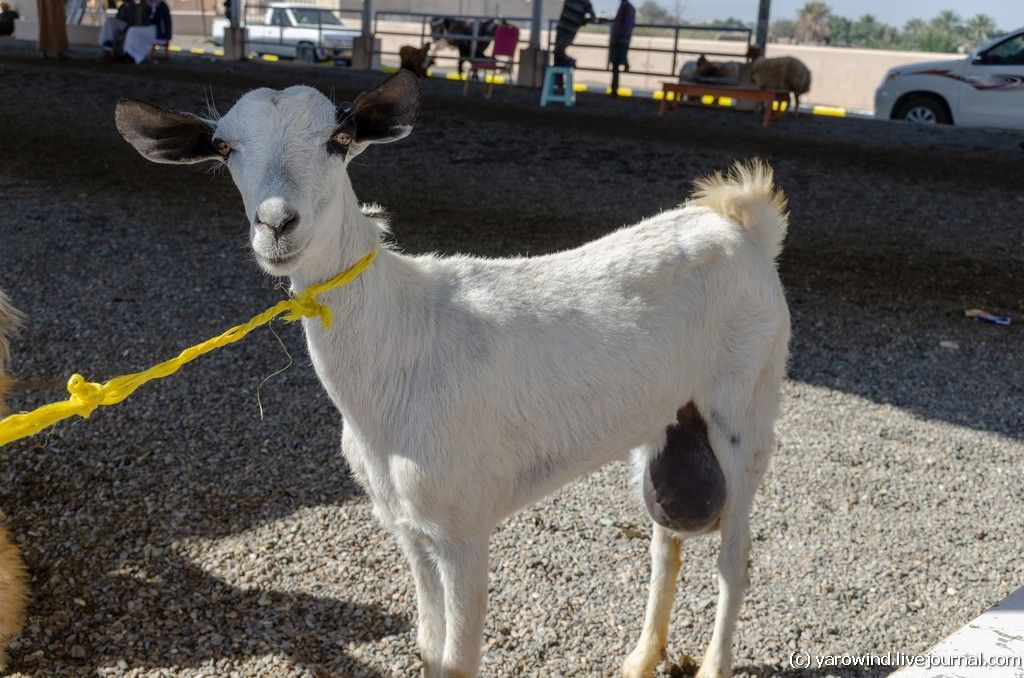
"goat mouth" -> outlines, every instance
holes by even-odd
[[[293,252],[288,254],[271,256],[259,254],[258,256],[269,265],[280,266],[286,265],[296,260],[299,256],[301,252]]]

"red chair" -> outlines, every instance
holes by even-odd
[[[485,97],[489,98],[493,90],[494,80],[497,73],[502,72],[511,75],[519,38],[519,28],[510,24],[502,24],[497,29],[493,42],[492,56],[487,58],[473,59],[469,60],[470,69],[464,85],[464,97],[468,93],[469,81],[478,72],[483,72],[485,81]],[[486,80],[490,74],[490,81]]]

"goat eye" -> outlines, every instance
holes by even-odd
[[[339,130],[333,134],[328,144],[328,152],[345,154],[352,140],[351,134],[348,132]]]
[[[224,141],[220,139],[214,139],[213,143],[216,150],[222,157],[226,159],[230,154],[232,150],[230,146]]]

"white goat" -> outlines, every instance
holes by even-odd
[[[733,632],[747,580],[749,509],[774,446],[773,429],[789,334],[789,314],[774,263],[785,233],[784,198],[773,188],[771,171],[758,162],[703,181],[691,202],[571,251],[533,258],[409,257],[387,247],[356,283],[321,296],[337,320],[330,329],[309,318],[303,324],[316,373],[343,416],[342,451],[384,525],[395,534],[411,565],[418,597],[418,644],[426,676],[473,676],[478,670],[487,591],[489,537],[497,523],[524,505],[633,450],[647,505],[654,519],[651,592],[642,638],[624,666],[626,676],[650,675],[663,656],[678,569],[681,538],[721,530],[719,606],[701,676],[730,674]],[[370,143],[394,141],[409,134],[421,103],[416,77],[402,71],[339,110],[314,88],[260,89],[245,94],[223,118],[214,122],[127,99],[118,104],[116,119],[121,134],[144,156],[157,162],[225,161],[251,218],[251,244],[261,268],[274,275],[288,275],[295,291],[333,276],[380,244],[383,225],[360,209],[345,167]]]

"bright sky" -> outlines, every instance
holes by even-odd
[[[965,18],[983,12],[993,17],[1002,30],[1012,30],[1024,26],[1024,0],[889,0],[825,0],[834,13],[853,18],[869,12],[882,22],[900,27],[910,18],[930,19],[943,9],[951,9]],[[748,21],[755,21],[759,0],[724,0],[718,3],[711,0],[655,0],[673,12],[677,2],[682,10],[683,19],[699,21],[732,16]],[[772,18],[795,18],[797,12],[808,0],[772,0]],[[597,11],[613,12],[618,3],[614,0],[593,0]],[[641,4],[644,0],[632,0],[635,6]]]

